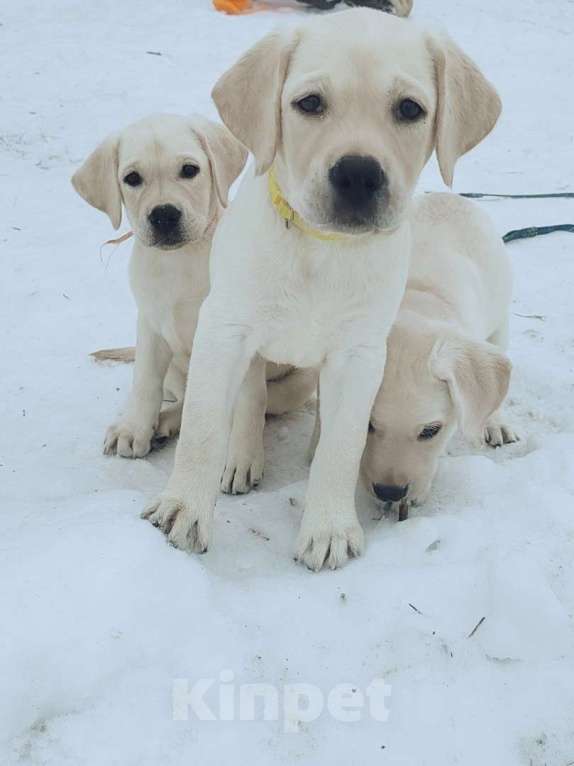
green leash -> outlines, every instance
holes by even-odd
[[[534,227],[529,227],[510,231],[502,237],[504,243],[508,243],[513,241],[545,235],[555,232],[567,232],[574,233],[574,224],[562,224],[557,225]],[[543,194],[506,194],[474,193],[470,192],[468,193],[461,193],[460,196],[471,199],[496,198],[509,199],[555,199],[559,198],[568,199],[574,199],[574,192],[553,193]]]
[[[503,194],[481,193],[462,193],[458,196],[474,199],[493,197],[507,199],[532,199],[555,198],[563,198],[570,199],[574,198],[574,192],[565,192],[563,193],[535,194]]]
[[[563,224],[561,225],[535,227],[529,227],[521,229],[513,230],[504,235],[502,239],[505,244],[516,240],[531,238],[556,232],[561,231],[574,233],[574,225],[570,224]]]

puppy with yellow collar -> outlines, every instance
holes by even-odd
[[[208,548],[217,492],[234,405],[242,377],[252,402],[265,400],[264,359],[305,368],[320,367],[322,431],[311,468],[304,513],[297,544],[297,557],[310,568],[337,567],[363,550],[363,533],[355,510],[355,490],[373,402],[383,376],[387,337],[405,289],[411,244],[410,212],[413,190],[422,169],[435,148],[443,176],[451,184],[456,160],[490,133],[500,113],[500,101],[493,87],[455,44],[397,17],[364,9],[354,9],[310,21],[295,29],[267,36],[246,53],[216,84],[213,96],[225,125],[255,156],[255,174],[246,178],[215,236],[212,257],[212,289],[201,310],[189,372],[189,382],[174,470],[164,494],[143,513],[178,547],[199,552]]]

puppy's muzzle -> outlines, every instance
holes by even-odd
[[[409,486],[407,485],[399,486],[401,485],[392,485],[376,484],[373,484],[373,491],[378,499],[384,502],[398,502],[404,499],[408,492]]]
[[[329,181],[333,191],[334,205],[334,212],[336,220],[348,226],[359,226],[369,224],[375,221],[379,205],[387,196],[388,184],[387,177],[378,161],[373,156],[347,155],[340,158],[329,171]]]
[[[175,244],[181,240],[181,236],[179,231],[182,214],[181,210],[171,204],[167,204],[154,207],[149,214],[148,219],[154,233],[154,237],[157,243],[166,245]]]

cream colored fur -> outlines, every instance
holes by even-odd
[[[338,566],[363,550],[363,533],[356,514],[354,496],[371,410],[383,375],[387,337],[404,293],[411,245],[410,213],[412,192],[424,165],[435,147],[447,182],[451,180],[455,159],[491,131],[501,107],[496,91],[453,43],[394,16],[364,9],[355,9],[314,19],[292,30],[269,35],[254,46],[219,81],[212,93],[221,116],[230,131],[255,155],[256,175],[247,176],[215,236],[212,260],[212,289],[201,311],[189,372],[189,383],[173,474],[163,495],[146,509],[144,516],[162,529],[172,544],[185,550],[206,551],[210,540],[214,508],[234,406],[243,377],[246,383],[238,397],[247,411],[262,413],[266,401],[261,358],[300,367],[320,366],[322,430],[310,474],[305,508],[296,548],[298,559],[314,570]],[[347,154],[373,157],[385,171],[389,190],[369,224],[351,224],[334,215],[329,174],[335,163]],[[342,241],[320,241],[284,224],[270,202],[266,172],[273,163],[284,197],[310,227],[347,235]],[[397,107],[403,98],[415,99],[424,109],[424,119],[405,125],[397,117]],[[295,104],[310,93],[320,93],[327,107],[320,116],[304,116]]]
[[[487,215],[474,203],[454,195],[432,194],[418,199],[413,212],[413,248],[407,289],[396,321],[389,338],[385,375],[372,411],[370,429],[362,461],[362,475],[368,489],[376,496],[375,485],[408,487],[407,502],[422,502],[428,494],[440,457],[453,433],[459,428],[471,440],[481,439],[495,447],[517,439],[500,411],[509,385],[511,366],[506,354],[512,279],[509,259],[504,246]],[[437,424],[442,427],[433,439],[420,439],[425,427]]]
[[[134,458],[146,456],[155,440],[171,437],[179,431],[188,365],[200,308],[209,288],[209,257],[213,233],[226,205],[229,187],[243,169],[247,153],[225,127],[198,117],[188,118],[171,115],[159,115],[141,120],[105,141],[73,176],[74,187],[90,204],[108,214],[115,228],[120,226],[123,205],[135,235],[129,278],[138,308],[138,332],[133,386],[124,414],[107,430],[104,452]],[[222,488],[229,492],[244,493],[260,480],[264,468],[260,432],[255,438],[251,431],[263,432],[264,412],[252,417],[239,406]],[[271,379],[270,412],[284,412],[301,405],[313,392],[316,377],[312,373],[291,375],[291,369],[269,367],[268,374]],[[154,233],[148,214],[156,206],[167,202],[182,210],[182,242],[174,247],[154,246]],[[96,359],[131,360],[133,354],[129,348],[96,352]],[[179,177],[184,163],[194,163],[201,171],[192,179]],[[141,175],[143,183],[133,189],[122,180],[133,170]],[[176,401],[161,409],[165,390]]]

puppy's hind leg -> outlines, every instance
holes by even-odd
[[[157,428],[154,435],[152,445],[155,448],[163,447],[166,441],[173,438],[179,434],[181,426],[183,407],[183,401],[178,400],[174,403],[170,403],[167,407],[163,408],[160,413]]]
[[[110,426],[105,437],[104,454],[116,454],[129,458],[141,458],[148,454],[151,448],[152,439],[158,420],[162,400],[163,382],[171,357],[171,352],[164,340],[153,331],[141,314],[138,318],[138,327],[133,384],[126,411],[117,423]]]
[[[486,424],[484,434],[484,439],[487,444],[494,448],[519,441],[520,438],[508,423],[504,411],[504,404],[491,415]],[[509,340],[509,324],[507,316],[498,329],[489,337],[488,341],[494,345],[498,346],[501,350],[506,352]]]
[[[319,375],[318,368],[292,368],[287,374],[275,379],[267,379],[267,415],[282,415],[302,407],[310,400],[316,389]]]
[[[521,439],[512,428],[508,424],[506,416],[501,408],[494,413],[488,420],[485,427],[484,439],[487,444],[494,448],[517,442]]]
[[[164,383],[164,399],[153,441],[153,447],[162,447],[166,441],[176,436],[180,432],[186,381],[186,376],[172,360],[166,375]]]
[[[267,400],[267,390],[265,378],[265,361],[257,354],[252,361],[238,395],[233,416],[233,424],[228,447],[226,464],[221,481],[221,491],[230,494],[245,494],[258,485],[263,475],[264,461],[263,435]]]

